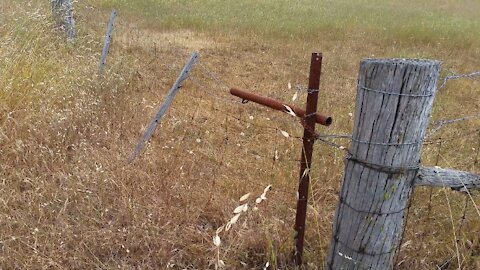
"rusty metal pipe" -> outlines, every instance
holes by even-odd
[[[251,101],[268,107],[280,111],[287,112],[285,105],[291,108],[292,110],[298,117],[303,118],[305,117],[305,110],[289,104],[283,103],[274,99],[262,96],[249,92],[241,90],[234,88],[230,89],[231,94],[245,100]],[[327,126],[331,125],[333,120],[331,116],[325,116],[315,112],[315,122],[322,125]]]

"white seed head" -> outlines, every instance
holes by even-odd
[[[292,98],[292,101],[295,101],[298,97],[298,92],[295,92]]]
[[[219,236],[218,235],[218,234],[214,236],[213,239],[213,244],[218,247],[220,246],[221,242],[221,240]]]
[[[223,226],[219,227],[216,231],[216,234],[219,234],[224,230],[225,226]]]
[[[232,220],[228,221],[232,224],[235,224],[238,220],[241,214],[242,213],[239,213],[237,214],[230,219]]]
[[[281,133],[284,137],[289,138],[290,136],[286,131],[280,130]]]
[[[234,214],[238,214],[238,213],[242,212],[245,206],[245,204],[243,204],[241,205],[236,207],[233,212]]]
[[[287,105],[284,104],[283,106],[285,107],[287,113],[295,117],[297,116],[293,110],[292,109],[292,108]]]
[[[248,193],[244,195],[239,199],[240,202],[244,201],[248,199],[251,193]]]
[[[229,231],[232,225],[233,224],[229,221],[226,225],[225,227],[225,231]]]

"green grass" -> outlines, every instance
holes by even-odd
[[[102,0],[100,5],[110,8],[117,8],[123,12],[140,15],[151,25],[171,29],[186,28],[203,31],[222,31],[228,33],[251,33],[271,37],[299,39],[336,38],[345,39],[351,36],[362,39],[377,39],[384,42],[405,42],[435,44],[465,48],[478,45],[480,40],[480,17],[476,15],[480,10],[480,3],[468,0],[458,1],[449,0],[445,1],[384,1],[376,0],[372,1],[360,0],[323,1],[309,0],[296,1],[282,0],[252,1],[254,0],[240,1],[231,0],[221,1],[210,0],[202,1],[162,1],[151,0],[137,1],[115,0]]]

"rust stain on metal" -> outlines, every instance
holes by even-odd
[[[306,114],[305,110],[289,104],[283,103],[274,99],[258,95],[254,93],[249,92],[234,88],[230,89],[231,94],[245,100],[251,101],[268,107],[277,110],[281,111],[286,112],[286,106],[290,107],[295,114],[299,117],[304,118]],[[309,117],[309,119],[313,119],[315,123],[317,123],[325,126],[329,126],[332,122],[332,117],[323,115],[315,112],[317,111],[315,110],[313,117]],[[314,91],[318,97],[318,91]],[[308,105],[306,109],[308,110]],[[309,115],[308,111],[307,115]]]

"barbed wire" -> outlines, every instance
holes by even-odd
[[[450,80],[458,79],[463,78],[468,78],[473,79],[480,76],[480,71],[476,71],[467,74],[451,75],[447,76],[443,79],[443,83],[439,86],[437,91],[439,91],[446,86],[447,82]]]
[[[225,125],[228,125],[228,118],[230,118],[252,126],[258,127],[264,129],[276,131],[280,131],[281,129],[272,126],[260,125],[256,123],[243,119],[228,112],[219,108],[211,107],[211,109],[215,111],[220,112],[221,115],[225,115],[226,119]],[[279,158],[277,152],[271,157],[263,155],[256,153],[252,153],[246,152],[256,159],[261,158],[267,161],[274,161],[272,166],[280,162],[285,161],[298,162],[298,159],[291,159]],[[269,184],[256,182],[251,179],[246,178],[242,178],[242,181],[246,182],[249,184],[264,188],[264,187]],[[297,193],[281,187],[276,186],[272,191],[275,192],[279,192],[285,194],[294,195]],[[225,128],[225,147],[227,147],[229,134],[228,133],[227,128]],[[198,97],[191,95],[187,96],[195,99],[201,103],[202,97]],[[223,162],[223,158],[222,157],[217,168],[221,166]],[[200,128],[202,127],[194,123],[189,123],[192,125]],[[224,149],[221,156],[223,157],[227,149]],[[298,139],[298,137],[294,136],[289,136],[294,139]],[[198,81],[192,81],[195,85]],[[198,109],[201,106],[197,106]],[[239,105],[239,103],[236,104]]]
[[[231,89],[228,83],[224,80],[215,72],[210,69],[205,65],[201,63],[201,59],[195,64],[201,67],[205,76],[210,79],[218,85],[226,89]],[[214,98],[222,100],[222,101],[237,105],[241,103],[240,101],[236,101],[225,98],[226,97],[219,96],[209,90],[209,87],[204,84],[199,80],[198,80],[190,74],[189,75],[188,79],[193,83],[197,85],[197,86],[205,91],[209,92]],[[244,120],[234,116],[223,110],[223,113],[228,115],[233,118],[237,119],[237,120],[245,122],[253,126],[269,129],[274,129],[280,131],[282,130],[278,128],[271,126],[265,126],[259,125],[255,123]],[[172,46],[172,48],[179,57],[183,57],[183,54],[179,50]],[[298,138],[298,136],[291,136],[294,138]],[[215,108],[217,111],[221,109]],[[170,41],[167,42],[171,43]]]
[[[262,129],[269,130],[273,130],[277,131],[284,136],[284,137],[298,140],[302,140],[303,138],[302,137],[297,135],[293,135],[280,128],[275,126],[265,125],[259,124],[255,122],[240,118],[239,116],[236,116],[225,110],[221,109],[218,107],[211,107],[212,111],[213,110],[229,117],[245,124]],[[191,96],[189,97],[196,99],[197,99],[197,97]]]
[[[224,110],[217,108],[213,108],[214,110],[222,112],[226,117],[225,124],[226,127],[228,125],[228,118],[231,118],[249,125],[265,129],[268,129],[278,131],[282,131],[279,128],[271,126],[261,125],[232,115]],[[216,83],[229,90],[230,88],[227,83],[221,79],[216,73],[210,70],[204,65],[200,63],[196,63],[203,69],[205,75]],[[191,73],[189,75],[189,80],[210,94],[209,96],[218,99],[220,99],[224,102],[239,104],[241,102],[236,102],[215,94],[207,90],[210,88],[207,87],[198,80],[194,79]],[[249,153],[255,158],[261,158],[267,160],[273,160],[273,165],[279,161],[299,161],[296,159],[288,160],[286,159],[279,159],[276,153],[274,157],[269,157],[258,154]],[[272,192],[278,191],[282,193],[292,195],[297,193],[283,188],[275,187]],[[203,94],[199,98],[191,95],[188,96],[201,100],[197,103],[196,110],[192,110],[192,121],[198,110],[201,102],[203,99]],[[244,178],[241,179],[253,185],[263,188],[268,184],[262,183],[255,182],[249,179]],[[220,170],[219,168],[223,165],[224,154],[221,154],[217,167],[214,174],[218,174]],[[176,63],[171,65],[164,65],[169,71],[173,72],[177,67]],[[228,133],[227,128],[225,128],[225,148],[228,143]],[[172,46],[175,50],[175,53],[180,57],[184,56]],[[186,137],[187,137],[185,132],[181,140],[183,143]],[[155,62],[153,58],[147,65],[148,66]],[[298,136],[290,136],[291,138],[298,139]],[[222,151],[220,152],[224,153],[227,151]],[[195,126],[196,124],[189,123]]]
[[[224,97],[224,96],[219,95],[216,93],[210,90],[210,87],[203,83],[196,77],[191,75],[190,77],[189,75],[189,80],[198,87],[209,94],[209,96],[224,103],[228,103],[230,104],[237,105],[241,104],[241,101],[237,99]]]
[[[248,152],[244,152],[244,154],[249,154],[252,158],[257,159],[261,159],[267,161],[287,162],[300,162],[301,160],[302,159],[291,158],[287,158],[283,157],[284,155],[278,152],[278,151],[271,156],[263,155],[259,153],[252,151]],[[199,129],[205,128],[206,127],[201,125],[194,123],[196,122],[191,122],[187,125],[195,127]],[[238,134],[231,131],[227,131],[229,132],[225,135],[229,138],[237,135]],[[196,136],[200,139],[202,137],[200,136]],[[181,140],[182,143],[185,140]]]
[[[350,154],[347,148],[343,146],[326,139],[343,138],[348,138],[357,143],[363,143],[376,144],[373,142],[366,142],[355,139],[348,135],[324,134],[315,133],[315,139],[320,141],[325,144],[345,151]],[[226,89],[230,89],[229,84],[216,73],[201,63],[197,63],[202,69],[204,74],[218,85]],[[442,126],[457,122],[476,118],[480,115],[474,115],[454,119],[440,120],[434,123],[437,126],[429,133],[432,134],[439,130]],[[285,134],[284,131],[277,127],[261,125],[251,122],[245,120],[227,113],[224,110],[223,113],[237,120],[248,124],[254,126],[266,129],[271,129],[279,131]],[[469,77],[477,76],[480,72],[474,72],[469,74],[448,76],[444,80],[444,85],[448,80]],[[295,91],[312,91],[307,88],[297,85],[295,87]],[[425,144],[437,143],[441,140],[446,142],[446,139],[440,139],[435,141],[433,140],[425,142]],[[225,102],[234,102],[218,96],[213,94],[214,98],[221,99]],[[197,84],[202,84],[190,76],[189,79]],[[396,146],[399,145],[405,145],[397,143],[393,144],[388,143],[388,145]],[[182,54],[174,47],[172,47],[178,55]],[[204,86],[199,86],[207,91],[208,87]],[[291,136],[294,138],[301,139],[301,136]],[[289,89],[292,88],[289,82]],[[387,143],[382,143],[382,145],[387,145]],[[457,135],[454,139],[458,139]]]
[[[431,136],[432,135],[445,126],[451,124],[464,121],[471,120],[475,119],[480,118],[480,112],[479,114],[466,116],[461,117],[457,118],[449,119],[443,119],[435,121],[431,124],[434,126],[432,127],[428,134],[428,136]]]
[[[325,140],[328,139],[334,139],[339,138],[352,139],[351,135],[329,134],[322,134],[316,133],[316,139],[322,142],[327,145],[329,145],[341,150],[346,150],[347,148],[341,145]],[[433,129],[429,134],[430,137],[432,135],[445,125],[468,120],[479,118],[480,114],[476,114],[478,115],[474,115],[451,119],[445,119],[434,122],[435,127]],[[226,89],[230,89],[231,88],[228,83],[224,80],[215,72],[211,70],[199,61],[198,65],[203,69],[205,75],[212,80],[217,84]],[[460,75],[447,76],[444,80],[444,84],[451,79],[455,79],[472,77],[480,75],[480,71],[468,74]],[[245,122],[258,127],[273,129],[282,132],[282,130],[276,127],[260,126],[251,122],[250,122],[231,115],[229,116],[235,118],[239,121]],[[297,84],[295,87],[295,91],[304,91],[308,92],[313,91],[320,91],[315,89],[307,89],[309,88]],[[223,97],[213,96],[218,99],[221,99],[225,102],[235,103],[234,102]],[[438,143],[440,139],[434,142],[433,140],[424,142],[424,144]],[[292,136],[298,139],[302,138],[299,136]],[[207,91],[208,87],[204,86],[204,90]],[[289,89],[293,89],[289,84]],[[448,139],[443,139],[443,141],[450,140]],[[455,138],[460,138],[457,135]],[[470,134],[466,134],[467,137]],[[358,139],[356,142],[360,142]],[[472,131],[476,132],[477,130]],[[454,138],[451,138],[452,141]],[[398,145],[397,143],[394,145]],[[210,94],[214,95],[213,93]]]
[[[351,135],[329,134],[323,134],[315,133],[315,139],[325,144],[336,148],[340,150],[344,151],[348,148],[346,146],[332,142],[327,139],[331,138],[347,139],[351,139]],[[473,134],[475,134],[480,131],[480,128],[467,131],[461,135],[457,135],[445,138],[440,137],[423,141],[423,145],[427,145],[443,143],[457,140],[469,137]],[[380,143],[383,145],[396,146],[400,145],[397,143]],[[380,144],[375,142],[361,141],[361,143]],[[409,144],[414,144],[412,143],[406,143]]]
[[[432,139],[427,140],[423,142],[423,145],[427,145],[434,144],[443,143],[447,142],[454,141],[468,137],[469,137],[473,134],[475,134],[480,131],[480,127],[472,130],[466,131],[461,135],[457,135],[445,138],[439,137]]]

